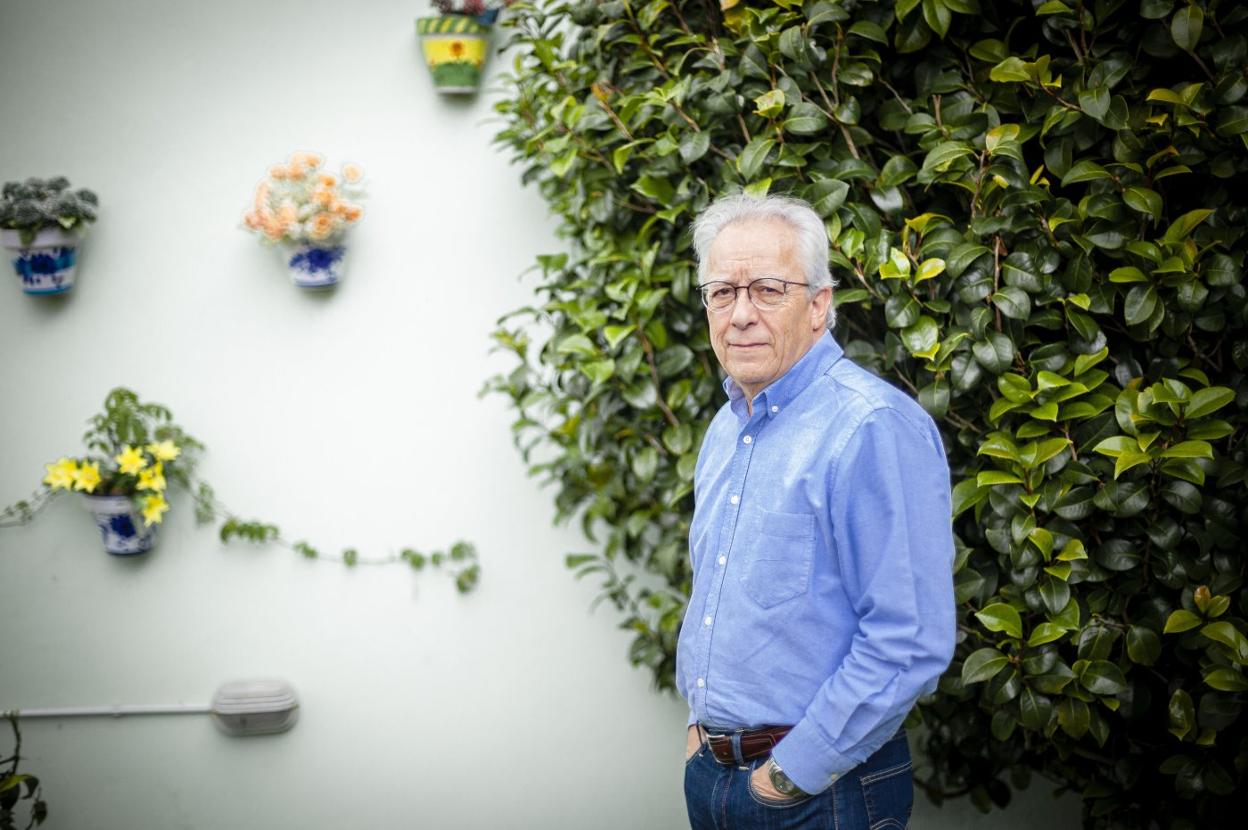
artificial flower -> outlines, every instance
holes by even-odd
[[[151,443],[146,446],[146,450],[158,461],[171,461],[176,459],[181,453],[181,449],[171,440],[166,440],[156,443]]]
[[[324,172],[324,156],[306,151],[297,151],[291,154],[288,161],[270,168],[268,177],[257,185],[253,205],[242,215],[242,226],[259,235],[267,242],[289,242],[293,244],[320,243],[337,237],[346,227],[362,218],[362,211],[347,200],[361,197],[357,183],[364,175],[358,164],[344,164],[338,173]]]
[[[138,448],[126,445],[122,453],[116,456],[115,460],[119,466],[120,472],[131,475],[139,473],[143,468],[147,466],[147,462],[142,453]]]
[[[77,463],[72,459],[63,457],[54,463],[45,465],[47,472],[43,482],[48,485],[54,490],[61,488],[70,489],[74,483],[77,470]]]
[[[169,505],[162,495],[157,494],[144,497],[141,501],[142,509],[145,525],[149,526],[153,524],[159,524],[162,520],[162,514],[169,509]]]
[[[312,234],[313,239],[323,239],[329,236],[333,229],[333,220],[330,215],[323,213],[318,213],[313,221]]]
[[[92,493],[101,480],[98,463],[85,462],[74,471],[73,477],[74,489],[88,493]]]
[[[137,490],[144,490],[149,489],[157,491],[163,491],[166,486],[166,480],[163,474],[163,463],[157,462],[154,466],[139,473],[139,481],[137,485]]]

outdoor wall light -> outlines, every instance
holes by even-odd
[[[62,718],[73,717],[178,714],[210,714],[221,731],[233,736],[243,736],[280,733],[291,729],[297,720],[299,705],[294,689],[286,681],[275,679],[260,679],[230,682],[219,687],[210,704],[126,705],[22,709],[6,713],[21,718]]]

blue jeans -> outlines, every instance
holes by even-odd
[[[748,762],[745,766],[725,765],[717,761],[705,744],[686,762],[684,788],[691,830],[794,830],[903,830],[907,827],[913,800],[911,757],[904,728],[862,764],[849,771],[821,793],[777,802],[755,792],[750,785],[751,772],[768,761],[765,757]]]

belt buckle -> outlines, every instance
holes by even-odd
[[[736,729],[730,732],[720,733],[712,733],[703,726],[706,737],[707,745],[716,761],[722,764],[737,763],[739,769],[749,769],[743,765],[744,759],[741,755],[740,740],[752,730],[744,727]],[[720,759],[711,746],[711,740],[725,740],[729,742],[729,750],[734,756],[732,760],[725,761]]]

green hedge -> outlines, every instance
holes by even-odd
[[[914,394],[942,425],[954,479],[959,649],[938,693],[921,707],[927,760],[917,777],[932,799],[967,794],[985,810],[1039,772],[1082,794],[1087,827],[1242,827],[1248,789],[1248,723],[1243,716],[1248,650],[1244,544],[1248,341],[1242,273],[1248,178],[1248,7],[1234,2],[941,0],[719,2],[616,2],[518,4],[511,34],[518,48],[498,136],[560,217],[566,252],[542,257],[538,303],[501,321],[496,340],[519,358],[515,370],[492,385],[515,403],[517,439],[535,473],[553,485],[559,517],[580,519],[596,551],[567,557],[577,574],[595,574],[635,635],[630,658],[671,689],[676,636],[689,586],[687,543],[693,466],[705,425],[724,399],[696,291],[688,224],[718,193],[792,192],[815,204],[833,237],[840,339],[849,355]]]

